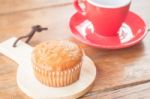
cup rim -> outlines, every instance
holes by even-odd
[[[98,7],[109,8],[117,8],[124,7],[130,4],[132,0],[128,0],[130,1],[126,3],[121,5],[114,6],[108,5],[98,4],[94,2],[91,1],[93,0],[87,0],[87,2],[93,5]]]

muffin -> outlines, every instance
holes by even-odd
[[[82,58],[83,54],[82,51],[79,46],[72,42],[63,40],[64,41],[50,41],[44,42],[36,46],[33,51],[32,54],[33,71],[35,76],[42,84],[52,87],[61,87],[69,85],[73,83],[79,79],[81,66],[82,64]]]

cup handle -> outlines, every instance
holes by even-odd
[[[81,6],[79,4],[79,0],[74,0],[74,6],[78,12],[82,14],[83,15],[87,14],[86,13],[85,9],[81,8]],[[84,0],[81,1],[84,2]]]

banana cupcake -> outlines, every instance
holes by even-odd
[[[40,44],[35,47],[32,53],[32,57],[33,69],[35,77],[43,84],[52,87],[61,87],[69,85],[75,82],[79,79],[81,66],[82,64],[82,59],[83,55],[82,51],[79,46],[72,42],[64,40],[60,40],[62,41],[50,41],[44,42]]]

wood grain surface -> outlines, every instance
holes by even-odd
[[[72,0],[1,0],[0,2],[1,6],[0,7],[0,15],[8,14],[12,13],[16,13],[24,11],[35,10],[48,8],[50,7],[61,6],[69,4],[73,2]]]
[[[39,43],[47,40],[60,39],[68,39],[80,45],[85,51],[88,56],[95,62],[97,70],[97,76],[93,87],[90,92],[85,95],[85,98],[98,99],[104,94],[104,99],[113,99],[113,93],[118,97],[123,93],[127,91],[129,92],[125,96],[122,94],[120,99],[135,99],[139,97],[143,95],[144,99],[149,99],[148,93],[150,90],[143,90],[136,92],[137,89],[148,87],[149,83],[150,79],[150,60],[149,62],[150,56],[150,34],[147,35],[142,42],[132,47],[124,49],[116,50],[111,50],[97,49],[86,45],[76,40],[71,36],[71,32],[68,25],[70,17],[76,12],[72,4],[72,0],[42,0],[44,1],[38,0],[1,0],[0,3],[0,42],[9,38],[13,36],[20,37],[18,36],[24,35],[30,31],[32,26],[38,24],[42,25],[44,27],[49,27],[48,31],[45,31],[41,33],[37,33],[34,37],[30,43],[33,47]],[[17,64],[0,53],[0,94],[0,99],[31,99],[23,93],[18,87],[16,83],[16,76]],[[150,14],[148,13],[150,8],[150,0],[132,0],[131,10],[133,11],[142,17],[146,22],[148,27],[150,27]],[[141,85],[139,84],[144,84],[139,88],[138,86],[134,88],[130,86]],[[135,90],[136,94],[132,94],[132,89]],[[128,89],[121,89],[126,87],[130,87]],[[105,98],[105,93],[112,93],[108,94]],[[137,96],[138,93],[140,96]],[[126,98],[129,96],[130,98]],[[120,89],[118,90],[115,89]]]
[[[150,93],[149,95],[150,91],[150,83],[145,83],[147,84],[136,85],[138,86],[129,87],[113,91],[100,93],[98,94],[93,94],[89,96],[82,98],[83,99],[150,99]]]

